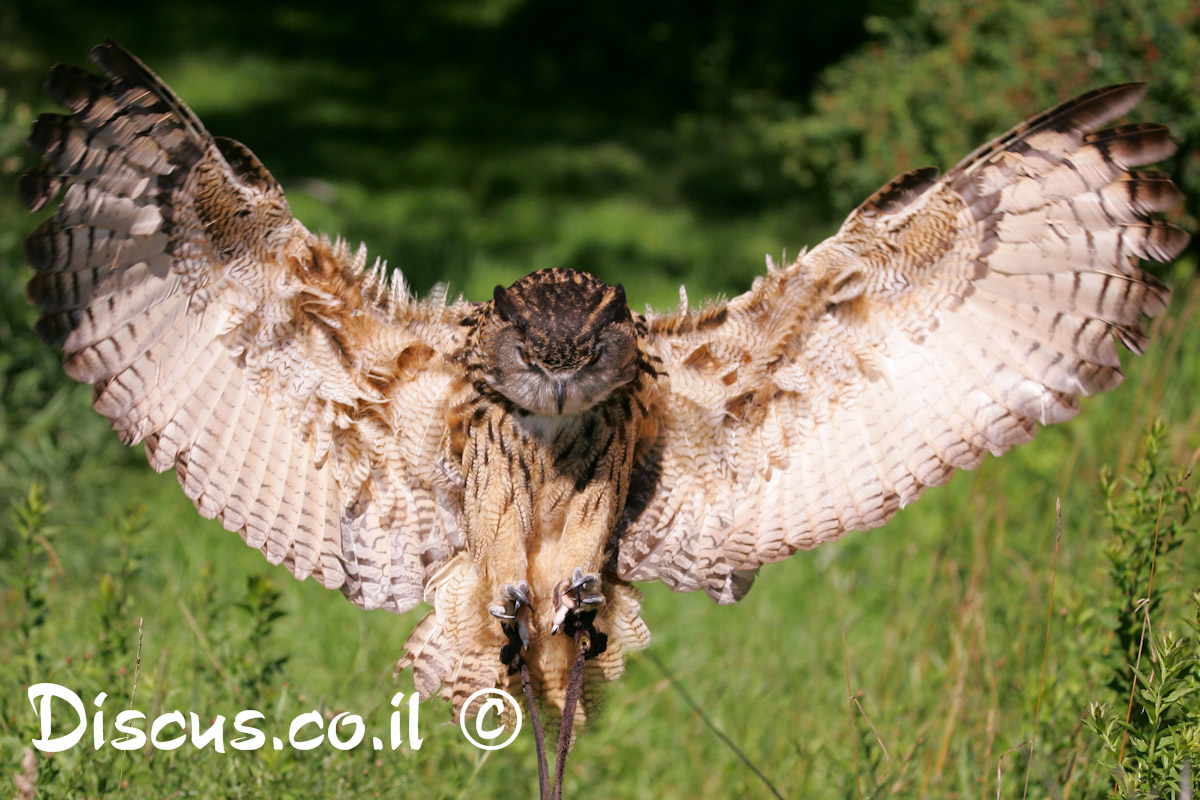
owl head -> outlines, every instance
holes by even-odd
[[[492,388],[526,411],[549,415],[568,415],[580,413],[608,397],[613,391],[634,379],[638,371],[637,331],[621,285],[611,286],[586,273],[565,269],[552,269],[533,272],[506,288],[496,286],[489,316],[491,324],[480,349],[486,380]]]

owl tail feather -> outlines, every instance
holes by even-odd
[[[439,695],[452,704],[454,719],[459,720],[466,702],[477,690],[504,687],[506,669],[498,656],[506,640],[499,626],[480,602],[480,583],[473,564],[465,554],[460,554],[438,570],[426,585],[424,600],[435,607],[420,622],[405,642],[406,652],[397,665],[396,674],[411,666],[415,688],[422,700]]]

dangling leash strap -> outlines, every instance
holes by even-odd
[[[538,766],[540,800],[561,800],[563,777],[573,731],[575,714],[581,694],[586,660],[600,654],[606,648],[607,636],[593,629],[594,613],[569,618],[563,630],[573,636],[576,647],[576,654],[564,701],[557,751],[554,784],[550,785],[545,747],[545,737],[528,667],[522,655],[522,643],[510,636],[510,642],[502,649],[501,658],[511,671],[519,671],[530,714],[530,718],[534,729]]]
[[[592,638],[588,630],[591,626],[589,620],[587,624],[579,626],[575,631],[576,655],[564,703],[557,750],[555,780],[550,800],[562,800],[562,782],[574,724],[574,717],[582,686],[585,663],[592,644]]]

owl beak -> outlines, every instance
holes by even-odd
[[[561,415],[563,411],[565,396],[565,385],[563,381],[559,380],[555,382],[555,394],[558,412]]]

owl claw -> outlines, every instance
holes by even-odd
[[[503,606],[498,604],[488,606],[488,613],[500,620],[515,620],[515,613],[509,611]]]
[[[593,573],[585,573],[577,566],[573,571],[571,577],[560,582],[555,588],[552,598],[555,612],[551,630],[552,634],[557,633],[567,619],[568,614],[593,610],[603,603],[604,597],[599,591],[600,577]]]
[[[503,604],[488,605],[488,612],[501,621],[501,625],[507,631],[515,631],[519,637],[523,647],[527,650],[529,643],[529,620],[531,612],[530,585],[523,580],[516,584],[506,583],[501,588],[501,592],[505,600]]]
[[[518,608],[522,605],[530,608],[532,604],[530,598],[530,586],[527,581],[523,580],[516,584],[503,584],[502,591],[506,599],[510,600],[517,604]]]

